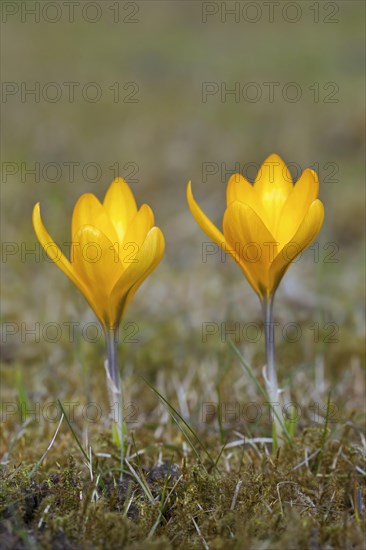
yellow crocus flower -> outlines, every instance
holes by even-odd
[[[214,225],[199,207],[193,196],[190,181],[187,188],[187,199],[192,214],[206,235],[232,256],[239,265],[252,287],[262,300],[273,296],[284,274],[293,260],[315,239],[323,224],[324,210],[322,202],[317,198],[319,186],[317,174],[312,169],[306,169],[294,186],[286,164],[278,155],[272,154],[263,163],[253,185],[240,174],[231,175],[227,188],[227,206],[223,219],[223,233]]]
[[[117,330],[119,323],[136,291],[149,274],[154,270],[162,258],[164,251],[164,238],[160,229],[154,226],[154,216],[150,207],[144,203],[138,210],[132,191],[122,178],[117,178],[111,184],[102,203],[91,193],[82,194],[73,209],[71,234],[72,242],[70,260],[65,256],[46,230],[42,222],[39,203],[35,205],[33,212],[33,224],[38,239],[50,257],[63,272],[81,291],[106,331],[112,332]]]
[[[265,380],[268,396],[275,415],[274,422],[275,429],[274,448],[277,435],[282,433],[284,425],[276,410],[281,401],[278,387],[274,348],[273,302],[275,292],[283,276],[293,260],[313,241],[321,229],[324,218],[324,210],[322,202],[317,198],[319,187],[317,174],[312,169],[306,169],[294,186],[287,166],[277,154],[272,154],[263,163],[252,186],[241,174],[234,174],[229,180],[227,188],[227,206],[223,219],[223,231],[219,230],[204,213],[198,205],[193,196],[190,181],[187,187],[187,199],[192,214],[206,235],[226,252],[232,256],[261,300],[263,311],[265,336],[266,358]]]

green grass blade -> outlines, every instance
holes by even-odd
[[[161,498],[161,504],[159,510],[158,516],[147,537],[147,539],[151,539],[160,523],[163,518],[165,512],[170,498],[183,476],[182,474],[175,483],[167,496],[165,497],[168,486],[171,477],[172,476],[168,475],[165,481]],[[172,466],[170,462],[169,468]]]
[[[293,407],[292,410],[290,419],[286,422],[286,426],[291,437],[293,439],[294,437],[297,424],[297,411],[296,407]]]
[[[276,426],[275,422],[272,422],[272,451],[274,455],[277,451],[278,446],[278,442]],[[273,410],[274,412],[274,409]]]
[[[20,419],[22,423],[28,419],[30,409],[26,389],[23,377],[19,367],[16,372],[16,379],[15,379],[18,396],[18,400],[20,409]],[[22,417],[24,413],[24,418]]]
[[[133,476],[141,487],[144,493],[148,499],[151,503],[151,504],[155,504],[155,501],[153,496],[144,476],[143,477],[139,477],[139,476],[133,467],[129,462],[127,458],[125,458],[125,462],[130,470]]]
[[[88,456],[83,448],[79,439],[71,424],[69,419],[66,413],[60,400],[58,398],[58,403],[67,423],[74,438],[77,444],[77,445],[82,453],[88,464],[89,465],[90,464],[90,460]]]
[[[215,461],[215,466],[217,469],[217,465],[227,444],[227,442],[225,442],[222,446],[218,455]]]
[[[225,431],[223,426],[222,411],[222,405],[221,394],[220,389],[218,384],[216,388],[218,399],[218,423],[219,427],[220,437],[221,444],[223,444],[226,438],[225,437]]]
[[[190,436],[190,434],[194,437],[195,441],[199,444],[210,461],[211,465],[215,467],[215,462],[210,454],[198,436],[185,420],[179,413],[155,387],[148,381],[143,377],[142,378],[145,382],[150,388],[159,398],[166,407],[168,412],[183,434],[187,440],[192,449],[196,455],[199,460],[200,458],[200,454]],[[183,426],[179,423],[181,422]]]
[[[240,365],[242,369],[250,378],[257,388],[258,390],[265,399],[269,399],[266,391],[261,385],[258,381],[253,372],[251,368],[245,360],[238,349],[232,341],[231,339],[228,339],[228,344],[232,352],[236,355],[239,360]],[[293,440],[287,428],[275,409],[272,407],[273,412],[278,420],[283,430],[283,432],[289,444],[293,447],[294,445]]]
[[[326,441],[328,433],[329,416],[330,412],[330,406],[331,392],[329,392],[327,402],[326,414],[324,428],[322,434],[320,448],[320,450],[317,456],[316,462],[314,468],[315,473],[317,473],[320,467],[321,462],[324,451]]]

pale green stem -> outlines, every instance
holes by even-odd
[[[275,340],[274,335],[273,308],[274,296],[263,299],[262,303],[264,320],[265,341],[266,361],[266,383],[269,400],[279,416],[282,417],[278,387],[277,375],[275,357]],[[281,424],[276,414],[272,410],[273,420],[277,436],[281,435],[282,429]]]

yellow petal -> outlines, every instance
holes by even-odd
[[[248,280],[256,292],[261,296],[265,295],[268,290],[268,275],[271,262],[277,256],[277,244],[272,235],[256,212],[247,204],[236,201],[230,204],[225,213],[223,222],[224,234],[228,245],[236,254],[236,258]]]
[[[119,323],[135,293],[141,284],[156,267],[163,257],[165,245],[164,236],[159,228],[153,227],[149,232],[137,255],[137,261],[132,263],[124,272],[116,283],[111,293],[109,302],[110,318],[114,320],[114,325],[109,328],[116,328]]]
[[[91,293],[84,283],[79,277],[75,271],[73,266],[65,256],[57,245],[53,240],[45,228],[42,221],[40,211],[40,205],[38,202],[33,209],[33,215],[32,219],[35,232],[39,241],[49,256],[61,270],[75,285],[83,294],[94,311],[96,312],[96,304]]]
[[[122,242],[128,226],[131,221],[136,214],[137,210],[136,201],[130,188],[126,182],[121,178],[116,178],[112,183],[106,193],[103,204],[115,228],[120,242]]]
[[[73,253],[73,260],[72,264],[76,274],[82,280],[90,295],[92,295],[96,308],[95,312],[103,324],[109,326],[111,321],[110,314],[108,307],[109,297],[116,282],[121,276],[124,270],[123,266],[119,259],[118,250],[114,244],[97,228],[91,225],[87,225],[80,228],[75,237],[75,242]]]
[[[281,250],[279,252],[270,269],[270,283],[274,291],[277,287],[283,276],[293,260],[304,250],[308,247],[318,234],[322,226],[324,219],[324,208],[322,202],[317,199],[310,205],[309,209],[296,233],[288,244]]]
[[[226,195],[227,197],[227,206],[229,206],[232,202],[237,201],[242,202],[248,204],[261,218],[265,215],[263,211],[261,200],[252,184],[245,179],[241,174],[233,174],[230,178],[227,187]]]
[[[283,207],[280,217],[276,236],[280,242],[282,247],[292,239],[307,213],[311,204],[318,196],[319,189],[318,176],[312,169],[306,169],[301,176],[293,188]]]
[[[205,234],[218,245],[223,248],[225,247],[225,238],[223,234],[210,220],[204,213],[198,205],[193,196],[191,188],[191,182],[189,182],[187,186],[187,199],[190,210],[193,216]]]
[[[272,234],[276,235],[277,224],[281,213],[282,208],[292,190],[293,186],[292,179],[287,167],[283,160],[277,154],[272,154],[265,160],[261,166],[254,184],[254,188],[260,199],[266,217],[265,222]]]
[[[117,233],[110,219],[107,214],[107,211],[97,198],[96,196],[90,193],[86,193],[81,195],[75,205],[72,218],[72,237],[74,240],[74,237],[81,227],[85,225],[92,225],[98,228],[115,244],[118,240]]]
[[[120,247],[119,253],[121,261],[125,264],[126,263],[125,267],[128,267],[131,262],[131,259],[135,258],[140,248],[144,242],[148,233],[154,225],[154,215],[151,209],[147,204],[143,204],[131,221],[126,231],[123,242]]]

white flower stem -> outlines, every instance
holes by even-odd
[[[118,368],[117,344],[118,338],[118,330],[106,330],[105,333],[107,352],[108,371],[110,379],[111,379],[118,393],[120,392],[120,380]]]
[[[265,382],[269,399],[272,409],[272,414],[276,438],[282,434],[282,427],[278,416],[282,418],[276,368],[275,355],[275,340],[274,335],[273,308],[274,296],[263,299],[262,303],[264,320],[265,341],[266,361],[266,378]],[[277,416],[274,411],[275,409],[277,413]]]
[[[111,410],[111,417],[116,425],[120,442],[121,452],[121,476],[123,471],[124,435],[123,406],[123,394],[121,386],[118,364],[117,343],[118,345],[118,329],[112,330],[105,329],[105,335],[107,351],[107,359],[105,362],[105,367],[107,378],[107,386],[109,399]]]

